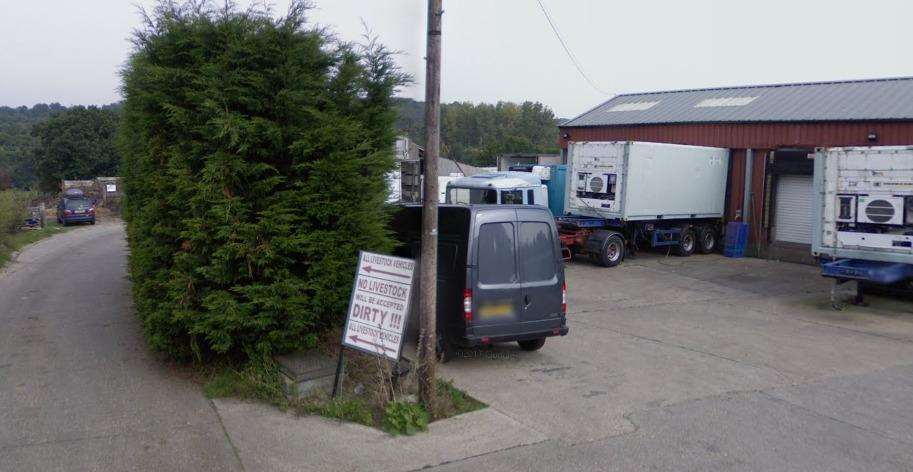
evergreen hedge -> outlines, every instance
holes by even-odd
[[[133,37],[135,48],[123,72],[124,117],[119,138],[123,157],[125,207],[135,305],[151,346],[177,357],[230,353],[267,354],[313,345],[319,332],[339,322],[344,314],[359,249],[388,251],[393,245],[387,226],[385,173],[392,169],[395,113],[391,96],[408,79],[395,64],[389,51],[372,40],[366,45],[343,44],[306,21],[307,4],[294,1],[287,14],[277,19],[268,10],[238,10],[229,4],[216,8],[206,1],[183,3],[163,0]]]

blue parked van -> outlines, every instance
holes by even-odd
[[[522,349],[532,351],[543,347],[546,337],[567,335],[565,276],[555,221],[547,207],[523,205],[440,205],[439,210],[437,324],[439,349],[446,360],[455,348],[516,341]],[[392,226],[402,244],[394,254],[420,260],[421,206],[409,205],[401,208],[394,218]],[[418,337],[418,297],[414,296],[408,331],[410,340]],[[420,293],[417,284],[413,293]]]

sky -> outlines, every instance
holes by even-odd
[[[552,31],[536,0],[444,0],[442,98],[445,102],[539,101],[551,107],[558,117],[571,118],[620,93],[759,84],[913,76],[909,48],[913,41],[913,29],[907,25],[913,14],[913,3],[908,0],[753,0],[638,0],[541,0],[592,85],[578,72]],[[131,51],[130,34],[140,23],[137,5],[152,6],[154,0],[0,0],[0,105],[15,106],[59,102],[65,105],[110,103],[120,99],[118,71]],[[400,91],[401,96],[423,99],[426,4],[425,0],[313,0],[312,21],[330,28],[340,39],[356,41],[365,33],[365,25],[389,47],[400,52],[399,64],[416,78],[414,84]],[[289,0],[272,1],[276,13],[286,10]]]

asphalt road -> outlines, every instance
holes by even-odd
[[[127,250],[122,225],[111,223],[79,228],[28,247],[0,277],[0,465],[0,471],[113,470],[240,470],[240,463],[211,403],[200,392],[199,387],[176,374],[167,364],[146,349],[139,324],[131,310],[130,286],[125,269]]]

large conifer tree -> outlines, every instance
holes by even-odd
[[[123,72],[124,120],[120,136],[127,201],[125,205],[135,303],[152,346],[175,355],[238,352],[266,354],[309,345],[319,331],[339,321],[344,313],[358,249],[389,250],[392,244],[387,228],[384,174],[391,169],[395,114],[390,97],[407,78],[398,70],[389,52],[375,42],[360,46],[337,42],[306,22],[307,6],[295,1],[285,16],[275,19],[269,12],[213,6],[205,1],[177,4],[164,0],[134,35],[135,50]]]

